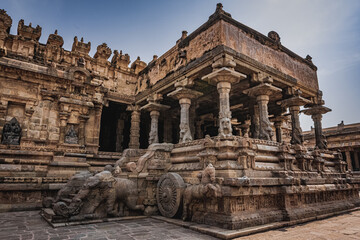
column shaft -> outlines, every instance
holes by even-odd
[[[282,122],[280,121],[276,121],[274,125],[275,125],[276,133],[276,141],[280,143],[282,143],[282,130],[281,125],[282,127]]]
[[[160,113],[159,111],[153,110],[150,112],[151,120],[151,129],[149,135],[149,145],[153,144],[154,143],[159,143],[158,130],[158,120]]]
[[[229,95],[231,88],[231,83],[229,82],[217,82],[217,87],[219,95],[219,135],[224,137],[225,136],[230,136],[232,135],[231,116],[230,106]]]
[[[315,133],[315,137],[316,145],[319,149],[325,149],[327,148],[326,144],[326,140],[325,137],[322,132],[322,124],[321,122],[322,118],[322,114],[318,114],[320,113],[312,115],[312,118],[314,122]]]
[[[253,114],[251,118],[251,128],[252,138],[259,138],[260,127],[259,110],[259,106],[256,104],[254,104],[253,107]]]
[[[140,146],[139,140],[140,134],[140,116],[141,114],[139,110],[135,109],[134,109],[131,114],[131,122],[130,133],[130,137],[129,148],[136,149],[138,149]]]
[[[189,109],[191,104],[191,100],[188,98],[182,98],[179,100],[180,108],[181,106],[180,117],[180,137],[179,142],[181,142],[192,141],[192,137],[191,130],[189,124]]]
[[[298,106],[292,106],[288,109],[290,109],[292,124],[292,135],[291,144],[301,144],[303,143],[303,139],[302,130],[300,126],[299,115],[300,107]]]
[[[268,112],[268,108],[269,96],[267,95],[260,95],[256,98],[259,109],[259,122],[260,127],[259,138],[262,139],[268,140],[272,140],[273,132],[272,127],[271,129],[271,124],[269,120]]]

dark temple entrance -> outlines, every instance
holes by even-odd
[[[109,101],[108,107],[104,107],[102,111],[101,121],[100,134],[99,145],[100,143],[99,151],[114,152],[121,152],[128,147],[129,143],[130,129],[131,116],[130,112],[127,112],[126,109],[127,105],[119,103]]]

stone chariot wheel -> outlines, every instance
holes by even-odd
[[[171,218],[175,216],[179,210],[182,201],[182,197],[183,191],[185,187],[185,183],[180,175],[176,173],[169,173],[162,175],[157,185],[157,195],[156,193],[158,209],[163,216]]]

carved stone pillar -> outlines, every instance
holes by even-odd
[[[250,137],[249,136],[250,124],[250,120],[245,120],[243,124],[240,125],[241,131],[241,136],[242,136],[246,138]]]
[[[219,136],[225,137],[226,136],[232,136],[231,115],[230,106],[229,95],[231,88],[231,84],[237,83],[239,81],[246,78],[246,75],[235,71],[234,68],[236,64],[230,56],[226,55],[215,60],[215,63],[211,66],[214,68],[213,72],[203,77],[202,79],[209,82],[211,84],[216,84],[219,95]]]
[[[180,108],[181,108],[180,113],[180,134],[179,141],[180,143],[188,141],[192,141],[193,139],[191,131],[190,124],[189,111],[191,103],[191,99],[193,99],[197,97],[202,95],[202,93],[183,87],[177,87],[177,89],[172,92],[168,94],[168,96],[173,97],[179,100]]]
[[[127,108],[128,111],[132,111],[131,115],[131,119],[130,136],[129,148],[134,149],[138,149],[140,146],[139,137],[140,139],[140,115],[141,117],[140,107],[137,105],[129,105]]]
[[[170,108],[170,106],[163,105],[156,102],[162,99],[162,96],[159,94],[154,94],[147,99],[149,103],[142,107],[141,110],[145,110],[150,111],[151,122],[151,126],[149,134],[149,140],[148,138],[149,145],[153,144],[154,143],[159,143],[158,128],[158,121],[160,113],[160,111],[165,110]]]
[[[283,135],[282,131],[282,127],[283,121],[287,118],[283,116],[278,116],[273,119],[273,120],[275,128],[276,134],[276,141],[280,143],[284,142],[283,141],[282,136]]]
[[[353,170],[352,165],[351,155],[349,150],[347,150],[345,151],[346,161],[348,166],[348,170],[351,171]]]
[[[303,144],[303,139],[302,130],[300,126],[299,114],[300,110],[300,106],[310,103],[310,101],[298,95],[278,102],[284,107],[289,107],[289,110],[291,115],[292,127],[292,131],[291,144]]]
[[[249,89],[248,89],[243,92],[251,97],[255,97],[256,99],[257,104],[259,107],[259,139],[270,140],[272,140],[273,132],[270,121],[269,122],[268,109],[268,104],[270,96],[276,93],[278,93],[282,91],[282,89],[275,87],[268,83],[262,83],[258,85]]]
[[[253,107],[253,112],[251,118],[251,128],[252,138],[259,138],[260,128],[259,108],[260,107],[256,104],[254,104]]]
[[[154,143],[159,143],[158,130],[158,121],[160,114],[160,112],[156,110],[152,110],[150,113],[151,121],[151,126],[149,136],[149,141],[148,139],[149,145],[150,145]]]
[[[291,115],[292,129],[292,133],[291,144],[302,144],[304,140],[303,138],[302,131],[301,127],[300,126],[299,114],[300,110],[300,106],[291,106],[289,109]]]
[[[189,124],[191,135],[194,140],[195,137],[195,126],[196,110],[197,106],[196,105],[198,104],[194,103],[191,106],[190,104],[189,113]]]
[[[190,126],[189,117],[189,109],[191,104],[191,100],[188,98],[182,98],[179,100],[180,108],[181,108],[180,113],[180,137],[179,141],[181,142],[192,141],[193,138],[192,137]]]
[[[231,136],[232,134],[231,118],[232,118],[230,107],[229,95],[231,88],[231,83],[222,81],[217,83],[217,88],[219,95],[219,135],[222,136]]]
[[[320,105],[316,105],[309,109],[304,110],[304,113],[307,115],[311,115],[312,118],[314,122],[315,133],[316,147],[320,149],[326,149],[327,147],[327,142],[325,136],[323,135],[322,128],[322,121],[321,123],[322,118],[322,114],[324,114],[332,110],[328,108]]]

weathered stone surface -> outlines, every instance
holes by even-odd
[[[12,210],[39,207],[43,201],[45,207],[51,207],[54,212],[44,209],[43,213],[54,222],[80,222],[86,219],[107,219],[114,216],[144,214],[148,215],[160,213],[168,217],[179,217],[194,222],[229,229],[239,229],[270,224],[279,224],[285,221],[301,221],[348,210],[360,206],[359,193],[360,175],[351,171],[358,168],[358,155],[346,150],[343,155],[326,145],[321,133],[320,107],[314,117],[319,147],[308,149],[304,144],[299,120],[300,106],[315,108],[324,104],[317,80],[316,69],[309,56],[304,59],[284,47],[278,34],[272,30],[267,37],[237,22],[219,5],[206,23],[189,35],[184,30],[175,47],[146,64],[138,58],[130,64],[130,56],[116,50],[112,53],[111,48],[104,43],[97,47],[94,57],[89,56],[91,43],[75,37],[71,51],[62,48],[64,40],[56,31],[50,35],[46,44],[39,43],[41,28],[19,22],[17,35],[10,34],[11,19],[4,11],[0,11],[0,129],[2,136],[0,147],[0,209]],[[277,143],[272,139],[275,128],[277,135]],[[288,107],[292,116],[285,116]]]

